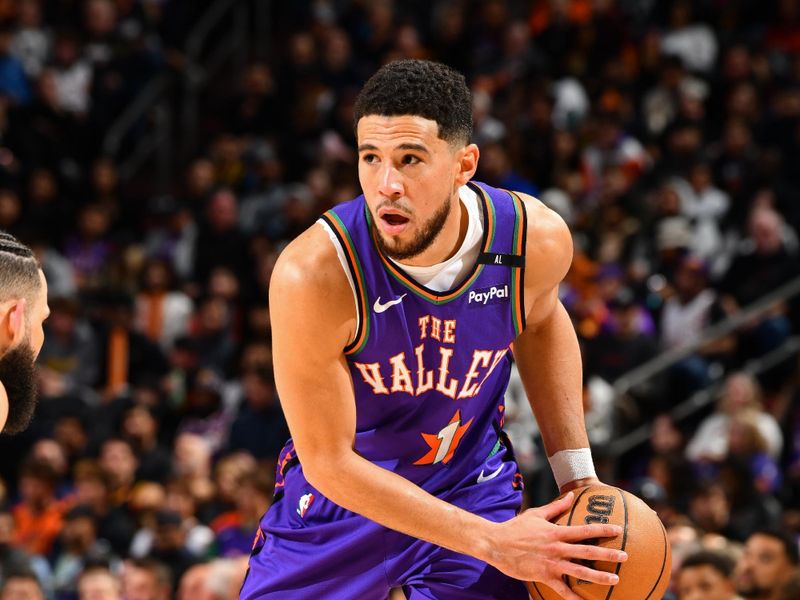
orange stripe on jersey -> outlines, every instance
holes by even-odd
[[[514,267],[512,275],[512,293],[513,297],[512,312],[515,330],[518,336],[525,327],[524,300],[524,267]],[[524,256],[526,250],[525,246],[527,222],[527,216],[523,202],[516,192],[508,191],[514,204],[516,215],[516,220],[514,232],[514,253],[520,256]]]
[[[363,272],[348,231],[335,212],[329,210],[324,215],[325,221],[333,227],[341,244],[347,255],[352,266],[350,270],[354,278],[358,300],[359,320],[359,327],[354,340],[344,348],[345,355],[357,354],[363,347],[368,337],[370,327],[369,312]]]

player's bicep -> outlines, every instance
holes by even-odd
[[[355,428],[355,406],[351,380],[343,352],[351,333],[347,301],[352,302],[352,294],[339,294],[340,282],[330,279],[342,273],[329,274],[317,264],[317,272],[309,270],[309,265],[290,253],[276,264],[270,287],[270,300],[275,378],[278,393],[297,452],[306,469],[313,469],[321,462],[335,459],[338,454],[351,450]]]
[[[527,326],[523,333],[530,332],[534,332],[547,318],[551,316],[559,300],[558,291],[557,286],[545,291],[541,291],[536,295],[528,308],[526,319]]]

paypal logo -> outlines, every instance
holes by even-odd
[[[468,298],[468,304],[476,304],[485,305],[491,303],[498,303],[508,300],[509,296],[508,285],[504,285],[502,286],[496,286],[474,290],[470,290]]]

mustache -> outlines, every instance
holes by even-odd
[[[376,207],[375,211],[376,215],[384,208],[401,212],[409,217],[413,215],[413,210],[410,206],[406,206],[402,200],[387,200],[382,202]]]

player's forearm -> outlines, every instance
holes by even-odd
[[[310,471],[304,461],[304,472],[310,483],[329,499],[342,507],[362,515],[389,528],[461,553],[468,554],[486,561],[490,560],[492,553],[490,545],[492,523],[483,518],[468,512],[435,497],[405,478],[380,467],[350,451],[346,451],[334,460],[319,461]]]
[[[534,410],[548,456],[565,449],[584,448],[589,446],[585,426],[582,395],[582,370],[580,350],[575,332],[566,310],[559,301],[549,317],[533,329],[525,332],[515,341],[514,354],[526,392]]]

